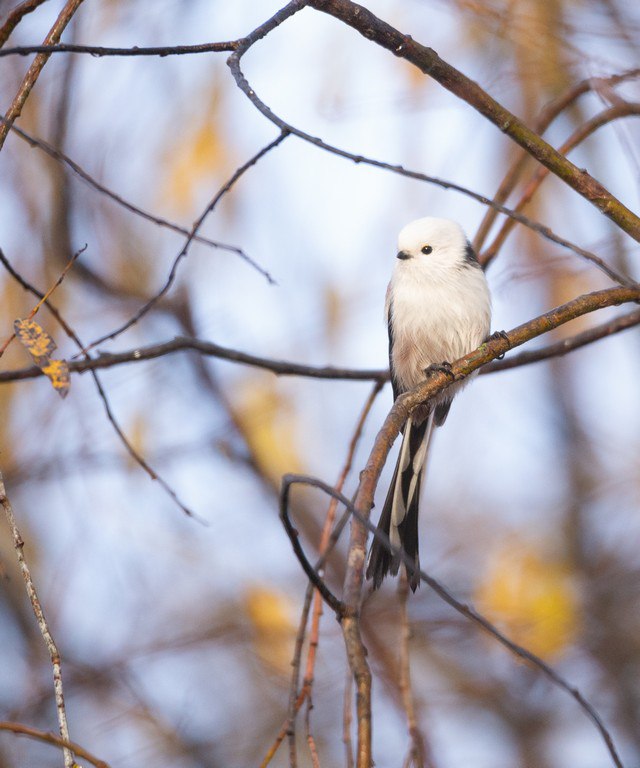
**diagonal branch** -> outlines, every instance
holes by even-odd
[[[109,768],[109,765],[104,761],[96,757],[91,753],[76,743],[58,737],[54,734],[42,731],[25,725],[21,723],[6,721],[0,721],[0,730],[10,732],[30,738],[39,741],[57,746],[63,749],[69,749],[77,756],[86,760],[97,768]]]
[[[213,212],[219,202],[232,188],[248,169],[252,167],[287,138],[288,132],[282,131],[279,136],[261,149],[242,165],[238,167],[229,179],[218,191],[191,228],[181,250],[174,259],[166,281],[157,293],[152,296],[132,317],[116,329],[102,336],[90,344],[84,351],[88,351],[104,341],[111,340],[126,331],[146,315],[170,289],[177,275],[178,268],[181,262],[187,255],[190,246],[208,215]]]
[[[24,0],[10,12],[0,30],[0,50],[4,44],[16,27],[24,17],[35,10],[47,0]]]
[[[20,115],[24,105],[41,72],[49,58],[49,54],[42,53],[37,55],[29,68],[9,109],[0,125],[0,151],[3,146],[9,131],[13,123]],[[68,0],[59,15],[55,23],[44,40],[45,45],[57,43],[62,33],[70,21],[83,0]]]
[[[3,479],[0,472],[0,504],[3,508],[9,525],[20,569],[35,618],[49,655],[53,670],[54,692],[60,736],[65,743],[63,750],[65,768],[73,768],[74,762],[72,749],[68,746],[69,740],[69,734],[65,704],[60,656],[43,611],[24,553],[24,541],[19,531],[11,503],[7,497]]]
[[[185,236],[189,236],[190,229],[148,212],[130,202],[109,188],[100,183],[72,159],[42,139],[34,137],[14,124],[11,129],[15,133],[33,148],[38,148],[53,159],[65,165],[90,186],[130,212],[160,227],[166,228]],[[275,282],[270,274],[239,247],[211,240],[197,234],[192,238],[197,242],[218,249],[228,251],[236,254],[266,278],[271,285]],[[0,117],[0,123],[5,119]]]
[[[640,116],[640,103],[621,101],[615,105],[604,110],[579,126],[577,130],[568,138],[560,148],[561,152],[566,155],[600,128],[622,118]],[[513,229],[515,222],[513,218],[505,221],[491,244],[479,258],[485,268],[491,263]],[[547,168],[540,166],[526,186],[514,210],[521,212],[531,200],[550,172]],[[629,280],[624,281],[619,279],[620,275],[616,271],[612,271],[608,264],[594,254],[590,258],[606,273],[613,279],[623,284],[632,284]]]
[[[376,438],[365,468],[362,472],[354,506],[358,516],[352,523],[348,562],[343,591],[343,600],[346,611],[342,624],[351,667],[356,682],[358,726],[357,768],[370,768],[372,756],[371,747],[371,676],[366,657],[366,649],[361,637],[358,616],[364,578],[369,517],[377,484],[390,449],[412,410],[445,389],[454,381],[462,380],[485,364],[499,357],[508,351],[575,318],[602,308],[627,302],[640,302],[640,286],[633,288],[614,288],[581,296],[519,326],[508,333],[496,334],[476,350],[452,364],[452,378],[440,372],[431,376],[423,383],[397,399]]]
[[[582,169],[578,168],[487,93],[479,85],[439,57],[435,51],[420,44],[380,19],[364,7],[350,0],[309,0],[309,6],[333,16],[353,28],[365,37],[413,64],[459,98],[467,103],[496,126],[537,160],[602,212],[635,240],[640,241],[640,218],[615,197],[599,182]]]
[[[632,285],[630,278],[616,270],[594,254],[561,237],[547,226],[533,220],[493,199],[487,197],[459,184],[405,168],[399,164],[393,164],[350,152],[330,144],[318,137],[313,136],[290,124],[274,113],[268,105],[260,99],[246,78],[239,63],[249,46],[247,40],[259,39],[266,34],[265,29],[273,23],[272,18],[242,41],[227,62],[238,88],[243,92],[259,112],[282,131],[295,136],[316,147],[359,164],[367,165],[438,186],[444,189],[455,191],[471,198],[493,210],[500,213],[538,233],[544,238],[574,252],[583,258],[593,263],[615,281],[622,285]],[[300,4],[295,2],[283,9],[283,13],[291,6],[296,6]]]

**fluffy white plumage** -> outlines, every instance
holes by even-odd
[[[462,229],[457,223],[446,219],[427,217],[408,224],[399,234],[397,259],[386,297],[386,313],[389,331],[389,358],[394,397],[414,387],[425,379],[425,371],[429,366],[455,361],[478,347],[489,335],[491,316],[490,295],[484,274]],[[419,585],[419,567],[417,527],[419,493],[432,427],[444,423],[453,397],[464,383],[456,383],[449,387],[430,403],[415,410],[405,425],[402,444],[395,471],[378,527],[388,535],[392,544],[402,547],[414,562],[414,569],[408,573],[413,590]],[[371,549],[367,574],[378,588],[388,571],[396,574],[400,563],[381,542],[375,540]]]

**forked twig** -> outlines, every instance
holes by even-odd
[[[541,671],[552,683],[570,695],[593,723],[603,740],[616,768],[624,768],[611,735],[597,711],[585,697],[561,675],[532,652],[511,640],[488,620],[468,605],[458,600],[437,580],[420,569],[420,580],[426,584],[447,604],[489,634],[514,655]],[[404,564],[411,568],[413,562],[402,549],[391,544],[389,538],[358,511],[354,504],[321,480],[310,476],[289,474],[283,477],[283,488],[298,483],[318,488],[342,503],[353,517],[370,533],[381,542]]]

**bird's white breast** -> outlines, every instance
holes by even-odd
[[[387,311],[391,311],[393,342],[391,357],[395,377],[401,391],[414,387],[424,379],[424,368],[445,361],[452,362],[478,347],[488,335],[490,329],[491,309],[489,292],[482,269],[464,264],[448,265],[425,270],[410,261],[398,264],[391,281],[387,297]]]

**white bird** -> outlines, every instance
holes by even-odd
[[[459,223],[446,219],[427,217],[408,224],[399,234],[397,260],[387,291],[385,306],[389,337],[389,359],[394,398],[416,386],[425,379],[431,366],[442,368],[475,349],[489,336],[491,317],[491,300],[484,272]],[[420,489],[432,428],[444,423],[454,396],[466,382],[454,383],[426,404],[417,406],[405,423],[400,453],[377,528],[387,535],[392,545],[401,547],[414,564],[412,569],[407,565],[407,575],[413,592],[419,584],[418,519]],[[373,589],[379,587],[387,573],[397,574],[401,562],[382,541],[375,537],[369,555],[366,577],[373,580]]]

